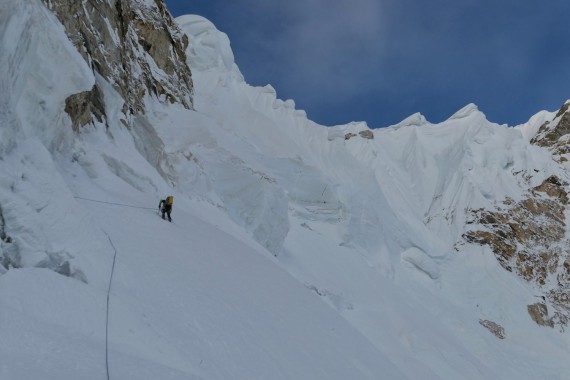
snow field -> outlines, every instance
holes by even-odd
[[[0,93],[0,203],[4,230],[14,241],[0,243],[0,374],[3,379],[99,379],[105,375],[105,338],[106,294],[115,248],[117,260],[110,296],[109,359],[111,378],[132,379],[566,379],[568,335],[536,326],[527,315],[525,306],[535,301],[532,287],[503,270],[488,250],[470,246],[454,247],[463,230],[467,209],[491,205],[507,196],[520,199],[523,177],[512,172],[531,173],[530,184],[540,184],[546,173],[557,172],[548,153],[527,144],[538,125],[555,114],[539,112],[527,125],[511,128],[490,123],[474,105],[468,105],[444,122],[433,126],[419,113],[390,128],[374,131],[373,141],[358,136],[346,141],[343,134],[367,129],[365,122],[327,128],[313,123],[289,101],[279,100],[272,86],[257,88],[247,85],[234,62],[228,37],[198,15],[177,19],[189,38],[188,60],[195,85],[195,111],[158,104],[155,99],[145,98],[147,113],[129,120],[130,129],[120,124],[122,99],[104,79],[91,73],[54,18],[38,0],[26,3],[9,0],[0,5]],[[89,89],[96,81],[105,96],[108,126],[92,124],[73,135],[62,105],[68,95]],[[174,194],[173,224],[160,220],[155,209],[160,198]],[[507,339],[499,340],[478,323],[484,318],[503,325]]]

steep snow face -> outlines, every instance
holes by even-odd
[[[548,153],[533,148],[517,129],[509,128],[488,122],[483,114],[473,105],[469,105],[442,123],[435,125],[427,123],[419,126],[416,121],[377,131],[375,141],[349,140],[346,147],[366,165],[375,168],[376,177],[390,199],[390,204],[399,206],[398,214],[412,214],[413,219],[420,220],[435,234],[446,239],[448,243],[455,241],[461,233],[465,219],[465,210],[489,207],[493,202],[507,198],[519,199],[526,186],[521,176],[512,175],[516,173],[539,171],[544,174],[536,175],[533,182],[537,185],[544,180],[553,167],[548,158]]]
[[[55,224],[49,210],[66,209],[65,203],[71,200],[69,192],[62,179],[57,173],[50,154],[47,149],[70,144],[73,139],[69,126],[69,121],[63,109],[65,98],[71,94],[91,87],[94,81],[93,76],[75,49],[68,40],[56,19],[39,1],[22,2],[16,1],[5,1],[0,6],[2,55],[0,56],[1,86],[0,102],[3,106],[0,112],[0,167],[2,172],[0,194],[0,215],[3,226],[0,256],[3,270],[14,267],[35,266],[47,267],[84,280],[84,274],[73,265],[74,249],[72,239],[65,243],[51,237],[53,232],[77,224],[79,215],[70,212],[65,221],[59,215]],[[52,193],[61,193],[60,197],[52,200]]]
[[[187,56],[194,75],[197,113],[185,122],[192,125],[192,135],[174,155],[187,157],[194,169],[177,166],[175,171],[193,174],[179,179],[179,187],[227,208],[234,221],[251,231],[255,238],[274,253],[288,270],[348,320],[382,350],[390,341],[388,354],[411,378],[419,370],[436,378],[539,377],[552,365],[549,358],[536,367],[508,368],[500,364],[515,357],[533,357],[532,341],[538,341],[554,353],[558,338],[538,330],[525,310],[533,300],[532,286],[502,270],[490,252],[466,245],[462,237],[473,209],[492,208],[505,199],[522,200],[529,186],[537,186],[558,169],[548,152],[528,144],[537,124],[553,115],[544,111],[524,126],[512,129],[489,122],[475,105],[469,105],[438,125],[431,124],[421,115],[417,114],[388,129],[369,131],[364,122],[326,129],[307,120],[304,112],[295,110],[293,101],[280,101],[271,87],[253,88],[244,83],[233,62],[226,36],[201,17],[187,16],[177,19],[191,42]],[[505,330],[508,342],[499,355],[494,349],[496,342],[481,335]],[[464,347],[467,351],[443,349],[442,354],[420,354],[423,342],[431,342],[431,346]],[[417,311],[412,311],[386,293],[422,306],[422,317],[416,319]],[[278,202],[289,209],[261,206],[270,194],[280,193]],[[260,240],[254,227],[260,220],[273,226]],[[400,335],[377,329],[379,324],[391,331],[407,331]],[[255,191],[234,184],[247,180]],[[413,365],[406,368],[403,358],[414,357]],[[240,173],[241,181],[228,177],[228,172]],[[180,130],[173,122],[166,136]],[[265,209],[263,216],[250,210]],[[217,194],[213,198],[203,190]]]
[[[527,314],[527,306],[536,302],[537,288],[501,268],[489,247],[470,244],[461,239],[472,209],[495,207],[507,198],[523,202],[529,186],[540,186],[551,172],[566,176],[547,150],[530,144],[537,123],[555,116],[547,113],[514,130],[490,122],[471,104],[436,126],[417,113],[392,128],[370,131],[364,122],[327,128],[311,122],[292,100],[280,101],[272,87],[249,87],[235,65],[228,37],[198,15],[177,19],[189,42],[186,55],[195,83],[194,111],[147,95],[142,100],[146,112],[125,120],[124,95],[103,73],[93,75],[80,55],[76,54],[59,24],[39,0],[23,3],[9,0],[0,4],[0,39],[3,62],[1,105],[0,197],[0,355],[13,365],[2,369],[9,378],[102,378],[105,370],[106,297],[113,263],[117,259],[109,300],[109,363],[111,378],[220,379],[249,378],[294,379],[418,379],[564,378],[568,371],[568,336],[536,325]],[[107,117],[71,134],[72,123],[63,110],[66,96],[93,88],[95,82]],[[163,222],[153,209],[165,194],[175,195],[174,223]],[[147,0],[119,4],[154,10],[158,3]],[[91,15],[94,2],[68,3]],[[152,59],[143,53],[132,58],[153,66]],[[49,48],[61,51],[61,61],[47,55]],[[47,91],[55,97],[39,100]],[[31,82],[36,69],[43,74]],[[127,35],[137,38],[136,27]]]
[[[38,1],[20,2],[11,0],[0,3],[0,20],[2,21],[0,29],[0,42],[2,46],[2,55],[0,55],[0,116],[3,125],[0,142],[0,153],[13,148],[17,140],[24,138],[38,138],[47,146],[60,144],[69,131],[65,126],[64,100],[70,95],[91,88],[94,82],[94,77],[74,47],[66,37],[63,29],[52,14]]]
[[[98,234],[88,230],[96,228],[87,221],[86,214],[70,206],[75,204],[71,192],[56,168],[51,152],[68,149],[75,140],[70,127],[71,123],[64,110],[65,99],[71,94],[90,88],[94,82],[94,77],[81,57],[67,38],[56,18],[40,2],[35,0],[30,2],[4,1],[0,6],[2,55],[0,55],[1,86],[0,102],[3,106],[0,111],[0,219],[2,223],[0,249],[0,273],[12,268],[33,267],[48,268],[81,281],[86,281],[92,271],[96,272],[105,264],[96,260]],[[80,262],[84,263],[89,270],[82,272]]]
[[[110,238],[102,236],[97,247],[100,251],[98,260],[110,266],[113,250],[117,251],[117,263],[110,303],[109,347],[110,378],[165,379],[233,379],[237,378],[284,379],[376,379],[384,375],[394,380],[407,378],[361,335],[278,266],[265,257],[266,253],[244,236],[234,237],[185,211],[194,208],[179,198],[174,212],[175,224],[166,223],[148,210],[86,202],[76,207],[88,213],[97,227],[93,231],[103,227]],[[93,379],[105,378],[105,288],[92,284],[83,284],[41,269],[11,270],[0,278],[0,302],[2,317],[0,352],[5,361],[4,374],[8,379],[55,378],[69,380],[80,378]],[[122,201],[146,203],[154,199],[147,195],[126,196]],[[201,209],[219,224],[225,223],[216,210],[202,205]],[[90,197],[99,198],[111,195],[107,191],[91,190]],[[103,271],[89,280],[108,279],[109,271]]]
[[[515,127],[515,128],[520,129],[525,139],[529,141],[535,136],[542,125],[553,120],[556,114],[556,112],[541,111],[531,117],[529,121],[525,123]]]
[[[111,378],[163,379],[303,378],[312,379],[375,379],[384,375],[394,379],[407,378],[377,348],[268,257],[268,253],[216,208],[176,193],[175,224],[167,224],[155,215],[154,208],[160,195],[173,191],[150,163],[139,151],[166,148],[146,119],[139,121],[142,129],[135,138],[120,122],[122,99],[109,83],[93,76],[65,36],[59,23],[39,2],[4,1],[0,7],[2,53],[2,101],[0,171],[0,353],[3,359],[2,376],[8,379],[97,379],[105,376],[106,356]],[[91,87],[96,79],[105,95],[108,126],[100,124],[83,130],[64,145],[54,143],[67,133],[71,136],[71,121],[64,114],[64,99],[70,94]],[[107,310],[106,297],[115,256],[117,260],[115,276]],[[169,119],[184,111],[173,106]],[[56,59],[46,54],[52,49],[61,55]],[[105,331],[109,328],[108,353]],[[220,169],[220,175],[232,172]]]
[[[193,131],[185,132],[190,137],[181,140],[179,132],[165,131],[165,139],[176,134],[179,146],[192,154],[200,179],[208,190],[213,190],[227,207],[233,219],[257,236],[262,236],[260,241],[276,255],[280,254],[289,226],[288,208],[293,207],[310,217],[339,221],[339,233],[345,236],[347,245],[350,241],[364,245],[378,237],[363,224],[384,224],[394,238],[404,241],[412,241],[398,231],[399,222],[395,216],[388,222],[381,221],[377,216],[384,213],[388,219],[393,213],[387,205],[370,168],[358,164],[346,150],[342,141],[334,138],[330,141],[330,130],[308,121],[304,112],[295,110],[293,102],[278,100],[272,87],[256,88],[246,85],[235,66],[226,36],[215,29],[211,23],[199,16],[186,16],[179,19],[181,26],[189,35],[189,64],[194,73],[197,112],[186,123],[192,125]],[[236,186],[235,179],[226,180],[219,171],[239,173],[243,187]],[[183,186],[194,191],[201,186],[185,177]],[[257,191],[243,191],[250,185]],[[177,172],[188,171],[184,168],[177,168]],[[346,214],[347,209],[353,210],[353,214]],[[363,239],[360,235],[368,235],[368,239]]]

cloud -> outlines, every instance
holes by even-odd
[[[266,70],[257,71],[257,77],[269,73],[268,78],[278,76],[288,78],[282,83],[277,83],[276,87],[291,90],[305,87],[304,98],[313,101],[324,96],[331,91],[339,93],[353,94],[361,89],[362,83],[354,78],[354,73],[368,71],[378,60],[385,34],[383,16],[383,2],[375,0],[338,0],[333,2],[326,0],[310,0],[302,1],[270,2],[259,0],[242,1],[242,6],[247,9],[248,17],[258,23],[257,30],[250,30],[250,39],[259,49],[255,54],[267,63]],[[255,53],[252,46],[246,54]],[[258,81],[259,77],[252,80]]]
[[[293,98],[299,107],[307,110],[310,117],[319,122],[329,124],[366,119],[375,127],[397,122],[415,112],[423,112],[431,121],[440,121],[468,103],[475,102],[492,120],[514,124],[538,110],[566,100],[569,96],[566,83],[570,74],[568,42],[570,37],[565,18],[570,10],[570,2],[562,0],[544,2],[512,0],[305,0],[271,1],[263,0],[197,1],[186,7],[190,11],[200,8],[230,37],[237,63],[250,84],[258,85],[273,84],[281,98]],[[534,103],[544,104],[546,98],[553,99],[547,106]],[[166,0],[177,6],[183,2]]]

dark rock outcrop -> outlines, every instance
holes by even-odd
[[[106,112],[105,113],[104,97],[101,91],[97,85],[94,85],[91,91],[87,91],[69,96],[66,100],[65,112],[72,117],[72,127],[74,131],[78,131],[80,127],[92,123],[94,118],[100,123],[106,122],[105,118]]]

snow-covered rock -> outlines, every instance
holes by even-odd
[[[79,0],[42,0],[46,5],[59,19],[64,26],[68,36],[91,69],[100,75],[103,80],[111,84],[123,99],[122,109],[124,122],[127,123],[131,115],[144,114],[146,110],[145,102],[148,96],[163,102],[179,103],[190,109],[192,105],[192,83],[190,70],[186,64],[185,50],[188,44],[188,38],[181,33],[162,1],[120,1],[103,0],[95,1]],[[93,88],[69,97],[66,102],[66,110],[73,120],[75,129],[95,121],[106,122],[104,95],[96,82]]]

